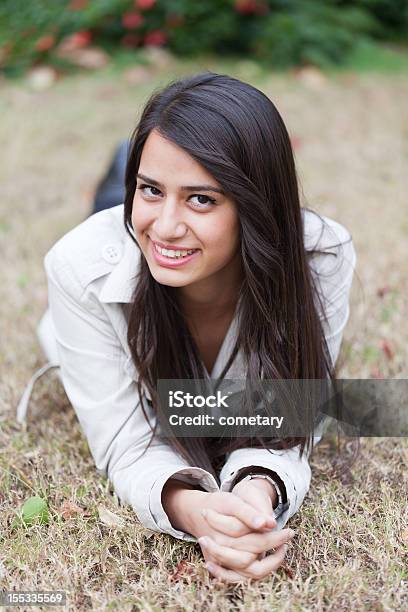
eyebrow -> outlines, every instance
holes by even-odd
[[[206,184],[208,185],[197,185],[181,186],[180,189],[182,191],[207,191],[218,193],[222,195],[226,195],[223,190],[212,185]],[[137,177],[158,187],[163,187],[163,185],[159,182],[140,173],[137,173]]]

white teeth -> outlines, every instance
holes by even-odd
[[[168,257],[173,258],[177,258],[186,256],[194,252],[195,252],[196,249],[188,250],[189,251],[182,250],[184,251],[176,250],[169,250],[162,248],[155,244],[154,246],[157,251],[161,254]]]

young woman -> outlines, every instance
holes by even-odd
[[[85,434],[98,471],[109,477],[119,498],[132,506],[141,522],[150,529],[200,543],[210,574],[226,581],[263,578],[283,563],[286,546],[295,533],[284,526],[301,505],[310,483],[308,456],[313,443],[313,429],[301,438],[277,439],[269,445],[255,438],[163,438],[156,385],[159,379],[314,379],[335,378],[334,369],[349,311],[349,297],[356,257],[351,237],[343,225],[300,206],[294,159],[287,130],[273,102],[259,90],[230,76],[205,72],[174,81],[150,97],[132,137],[126,172],[125,204],[96,213],[63,236],[46,254],[44,262],[48,280],[49,306],[40,323],[37,334],[50,362],[33,376],[18,409],[18,420],[24,419],[33,381],[50,367],[56,367]]]

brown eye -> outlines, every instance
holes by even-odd
[[[136,188],[140,190],[141,190],[144,195],[158,195],[156,194],[146,194],[144,190],[147,189],[152,189],[158,191],[160,194],[160,190],[152,186],[143,184]]]
[[[205,198],[206,202],[201,201],[197,203],[193,202],[193,206],[198,209],[208,208],[216,204],[216,200],[207,196],[203,194],[195,194],[191,196],[190,195],[190,199],[194,197],[197,198]],[[162,192],[158,189],[153,186],[145,184],[141,184],[136,188],[142,191],[142,193],[148,197],[154,197]],[[151,194],[145,192],[146,189],[154,190],[159,193],[149,193]]]
[[[193,203],[197,208],[206,207],[210,207],[215,204],[216,200],[202,194],[196,194],[190,197],[203,198],[208,201],[206,202],[198,202],[199,206]]]

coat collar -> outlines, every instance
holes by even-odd
[[[129,235],[125,232],[123,242],[118,246],[122,251],[122,257],[108,276],[99,296],[100,301],[106,303],[120,302],[123,303],[131,303],[133,292],[135,288],[140,267],[141,254],[139,246],[134,243]]]

